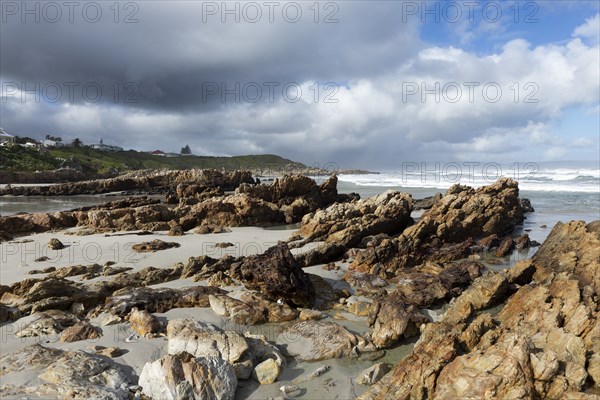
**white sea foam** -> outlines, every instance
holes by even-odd
[[[474,187],[480,187],[493,183],[501,176],[509,177],[518,181],[520,190],[548,192],[567,192],[600,193],[600,171],[596,169],[570,169],[562,168],[533,171],[526,171],[519,173],[512,171],[502,171],[507,173],[500,175],[494,170],[485,175],[477,171],[472,172],[464,169],[458,173],[454,170],[450,169],[445,172],[443,167],[441,171],[432,170],[421,173],[417,171],[397,171],[378,174],[358,175],[340,175],[338,180],[353,183],[360,186],[374,186],[412,188],[428,188],[447,189],[457,183]]]

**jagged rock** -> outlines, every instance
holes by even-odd
[[[4,322],[8,320],[10,316],[9,310],[8,309],[4,304],[0,303],[0,322]]]
[[[580,221],[566,224],[558,223],[532,260],[520,261],[511,268],[499,273],[489,273],[475,280],[474,284],[453,302],[441,320],[423,327],[421,338],[410,355],[395,366],[393,371],[358,399],[461,398],[586,398],[582,392],[591,380],[597,356],[600,327],[597,311],[600,265],[600,222],[586,224]],[[482,310],[508,299],[507,303],[494,318]]]
[[[465,398],[490,398],[515,399],[534,398],[534,391],[533,378],[529,362],[529,356],[531,349],[525,340],[515,335],[489,348],[484,352],[475,351],[463,356],[457,357],[442,370],[437,380],[433,399],[443,400]]]
[[[243,292],[238,300],[227,295],[217,296],[209,295],[210,306],[216,314],[224,317],[228,317],[233,321],[239,324],[247,325],[251,325],[269,322],[280,322],[293,320],[298,316],[297,312],[284,303],[280,304],[270,301],[263,296],[259,294]]]
[[[514,249],[515,248],[515,244],[514,240],[510,237],[507,237],[501,242],[498,248],[494,254],[498,257],[502,257],[506,256],[511,253]]]
[[[271,359],[267,359],[256,366],[253,372],[252,377],[256,380],[261,384],[271,384],[275,382],[278,378],[281,372],[280,367],[275,360]]]
[[[338,195],[336,187],[337,183],[337,178],[335,175],[329,178],[319,186],[314,180],[308,177],[300,175],[285,175],[281,178],[277,178],[271,185],[254,185],[254,186],[243,184],[238,187],[236,193],[244,194],[257,199],[274,204],[279,208],[286,223],[294,223],[300,221],[304,215],[321,207],[329,205],[338,200]]]
[[[481,246],[484,251],[488,251],[499,246],[501,242],[497,235],[496,234],[492,234],[483,238],[478,241],[478,245]]]
[[[304,216],[298,235],[304,239],[304,243],[316,241],[325,241],[324,245],[302,255],[305,266],[321,263],[326,263],[341,257],[348,248],[358,246],[367,237],[384,233],[389,234],[402,232],[412,220],[410,216],[413,205],[412,197],[408,194],[390,190],[377,196],[351,203],[337,203],[323,210]]]
[[[388,283],[383,279],[378,276],[371,274],[352,271],[347,271],[341,278],[349,284],[356,289],[365,289],[370,290],[387,286]]]
[[[82,194],[96,194],[127,191],[149,191],[157,193],[176,190],[181,183],[184,187],[189,184],[198,185],[214,188],[220,188],[227,191],[233,190],[243,183],[255,184],[251,171],[221,171],[213,169],[189,169],[187,170],[176,170],[158,171],[154,170],[130,171],[116,177],[111,178],[72,182],[46,186],[28,186],[14,187],[7,189],[0,189],[0,197],[6,194],[28,196],[62,196]]]
[[[23,382],[19,377],[26,373],[31,373],[33,377],[27,380],[26,384],[20,384],[12,390],[4,386],[0,389],[0,393],[9,390],[20,397],[33,395],[45,398],[83,398],[125,400],[129,399],[129,379],[119,366],[104,357],[89,354],[82,351],[67,351],[43,347],[39,343],[5,355],[0,358],[0,364],[3,382]]]
[[[167,249],[172,248],[176,248],[180,247],[180,244],[176,242],[165,242],[159,239],[155,239],[150,242],[145,242],[133,245],[131,250],[138,252],[153,252]]]
[[[246,257],[242,262],[231,266],[230,275],[233,279],[240,281],[245,287],[251,290],[257,290],[275,301],[282,299],[295,305],[305,307],[310,307],[315,298],[315,290],[309,277],[304,272],[285,243],[270,248],[262,255]]]
[[[123,352],[120,348],[116,347],[93,346],[92,346],[91,348],[94,352],[95,354],[107,357],[112,358],[120,356]]]
[[[595,353],[590,356],[588,363],[587,372],[594,382],[596,386],[600,386],[600,353]]]
[[[225,272],[221,271],[218,271],[210,277],[207,281],[207,285],[210,286],[221,287],[226,286],[230,286],[234,285],[234,282],[229,275]]]
[[[391,368],[389,364],[383,363],[377,363],[359,373],[356,379],[356,382],[361,385],[372,385],[380,380],[383,376],[389,372]]]
[[[51,238],[48,244],[48,248],[49,248],[52,250],[60,250],[64,248],[65,247],[63,243],[59,240],[55,238]]]
[[[327,310],[332,308],[336,304],[337,304],[340,297],[348,297],[350,293],[346,290],[334,289],[328,281],[320,276],[315,274],[307,274],[315,290],[316,296],[314,301],[313,308],[319,310]]]
[[[155,399],[175,400],[180,399],[214,399],[233,400],[237,387],[237,379],[232,366],[221,358],[208,356],[206,357],[200,356],[196,358],[191,354],[184,352],[176,355],[167,355],[156,361],[146,363],[140,375],[139,384],[143,389],[143,393],[149,397]]]
[[[217,233],[215,234],[229,232],[229,230],[223,227],[216,225],[201,225],[194,230],[194,233],[199,234],[200,234]]]
[[[124,321],[123,320],[122,318],[116,315],[108,314],[102,319],[101,324],[103,326],[108,326],[118,324]]]
[[[129,321],[132,329],[136,332],[141,336],[146,337],[150,337],[158,333],[163,329],[160,323],[157,318],[145,310],[141,310],[141,311],[136,308],[133,308],[129,316]]]
[[[18,337],[45,336],[57,334],[71,326],[75,325],[79,320],[72,314],[57,310],[50,310],[43,312],[37,312],[19,321],[20,329],[14,334]]]
[[[184,230],[182,226],[180,225],[174,225],[169,229],[168,236],[183,236],[184,234]]]
[[[197,221],[201,221],[202,225],[217,226],[261,226],[285,223],[285,217],[279,208],[275,204],[244,194],[237,194],[228,196],[211,198],[190,207],[188,214],[193,216]]]
[[[102,336],[102,330],[99,328],[94,326],[87,322],[78,322],[63,331],[60,337],[60,341],[69,343],[70,342],[80,341],[83,340],[96,339]]]
[[[239,260],[229,256],[225,256],[218,260],[208,256],[200,256],[198,257],[190,257],[185,265],[184,265],[182,273],[182,278],[193,277],[198,280],[203,279],[208,279],[220,272],[224,273],[228,272],[232,264]]]
[[[471,351],[477,346],[484,335],[489,331],[493,330],[497,326],[489,313],[482,313],[473,319],[473,320],[461,334],[459,338],[461,346],[465,349]]]
[[[302,310],[301,310],[299,315],[299,319],[304,321],[313,320],[318,320],[323,318],[326,316],[321,311],[308,309],[304,309]]]
[[[213,294],[215,295],[224,294],[225,292],[219,288],[202,286],[195,286],[188,288],[181,289],[161,288],[154,289],[147,287],[128,287],[115,291],[112,296],[106,300],[103,310],[120,317],[124,317],[130,313],[134,308],[152,313],[162,313],[174,308],[209,307],[209,295]]]
[[[283,348],[286,353],[302,361],[318,361],[331,358],[340,358],[358,354],[364,351],[373,351],[374,347],[367,340],[360,336],[352,333],[340,325],[331,322],[315,321],[299,321],[291,324],[285,327],[283,331],[278,337],[276,341],[277,345]]]
[[[183,352],[187,352],[195,356],[219,357],[229,362],[235,366],[250,359],[250,348],[244,337],[233,331],[225,331],[212,324],[189,319],[183,320],[170,320],[167,327],[168,349],[168,354],[178,354]]]
[[[47,277],[59,279],[74,276],[88,274],[99,274],[103,269],[103,267],[97,264],[90,265],[78,265],[66,267],[59,268],[54,270],[46,269],[42,273],[48,273]]]
[[[528,213],[533,212],[535,211],[529,199],[525,198],[520,198],[520,204],[522,209],[524,213]]]
[[[368,301],[355,301],[351,302],[347,301],[348,307],[348,311],[353,314],[357,316],[364,317],[368,317],[371,309],[371,305],[372,303]]]
[[[0,230],[0,243],[8,241],[12,241],[13,239],[13,237],[11,235],[6,232],[2,230]]]
[[[405,229],[397,239],[383,239],[374,246],[359,254],[352,264],[351,269],[368,272],[376,265],[380,266],[380,273],[383,277],[393,275],[407,268],[414,267],[427,261],[446,262],[466,257],[469,253],[474,240],[494,234],[503,236],[511,233],[517,225],[522,223],[524,218],[518,195],[518,184],[511,179],[501,178],[494,184],[476,189],[455,185],[429,210],[425,211],[417,223]]]
[[[520,250],[528,248],[532,246],[532,242],[530,239],[528,234],[524,234],[515,239],[515,247]]]
[[[10,293],[5,293],[2,298],[3,302],[19,309],[20,313],[27,314],[33,312],[53,309],[62,310],[70,310],[74,303],[80,303],[85,307],[97,304],[100,300],[104,298],[102,293],[95,291],[84,285],[64,279],[47,278],[49,279],[26,279],[11,285],[11,289]]]
[[[434,205],[437,202],[442,198],[442,194],[441,193],[437,193],[433,196],[428,197],[418,200],[416,200],[414,204],[414,210],[424,210],[431,209]]]
[[[373,327],[371,339],[377,348],[386,348],[392,345],[402,338],[406,338],[414,336],[418,334],[420,325],[428,322],[427,318],[415,307],[404,302],[401,292],[394,292],[381,301],[376,301],[371,304],[368,317],[369,321],[369,325]]]

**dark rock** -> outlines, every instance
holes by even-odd
[[[168,236],[182,236],[184,235],[184,231],[181,225],[175,225],[171,227],[168,233]]]
[[[520,236],[515,240],[515,247],[520,250],[525,249],[531,247],[531,241],[528,235],[529,234],[524,234]]]
[[[531,204],[530,200],[526,198],[520,198],[520,203],[523,213],[528,213],[533,212],[535,211]]]
[[[505,240],[504,238],[498,248],[494,254],[498,257],[502,257],[506,256],[511,253],[514,249],[515,248],[515,244],[514,240],[510,237],[506,237]]]
[[[494,184],[476,189],[458,185],[451,187],[443,197],[429,210],[425,211],[417,223],[407,229],[396,239],[382,240],[378,246],[366,249],[354,261],[351,268],[369,273],[376,263],[381,265],[380,274],[384,276],[394,275],[398,271],[422,264],[426,261],[447,262],[468,256],[474,240],[495,234],[503,236],[511,233],[517,225],[522,223],[524,218],[518,195],[518,184],[511,179],[501,178]]]
[[[232,265],[230,272],[232,278],[241,282],[246,288],[259,291],[275,301],[282,299],[297,306],[310,307],[315,297],[314,288],[310,280],[285,244],[280,244],[270,248],[262,255],[246,257],[240,264]]]
[[[68,328],[63,331],[60,337],[60,342],[72,342],[84,340],[96,339],[102,336],[102,330],[98,327],[96,327],[86,322],[79,322]]]
[[[106,304],[102,308],[102,310],[121,317],[125,317],[131,313],[133,309],[144,310],[150,313],[163,313],[171,309],[176,308],[209,307],[209,295],[222,295],[227,293],[217,287],[195,286],[190,288],[180,289],[162,288],[156,289],[145,287],[132,288],[127,287],[114,292],[112,296],[106,300]]]
[[[55,238],[53,238],[49,241],[48,245],[48,249],[49,248],[52,250],[60,250],[64,248],[65,247],[61,241]]]
[[[176,248],[180,247],[180,244],[176,242],[165,242],[159,239],[155,239],[150,242],[145,242],[133,245],[132,250],[139,252],[153,252],[167,249],[172,248]]]

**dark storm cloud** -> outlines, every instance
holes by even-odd
[[[268,100],[266,83],[278,83],[279,98],[283,84],[310,80],[339,82],[385,72],[418,49],[414,31],[416,27],[401,23],[400,6],[380,7],[372,3],[360,2],[335,3],[339,9],[320,10],[319,23],[314,23],[314,10],[309,9],[312,3],[301,3],[302,17],[297,23],[286,22],[292,11],[283,12],[283,5],[273,9],[273,24],[269,20],[268,9],[257,1],[263,14],[257,23],[250,23],[251,12],[242,13],[244,2],[230,3],[228,7],[239,6],[240,23],[235,23],[235,15],[208,14],[209,6],[221,9],[221,2],[137,2],[136,23],[114,23],[114,12],[107,3],[101,3],[103,15],[97,23],[88,23],[76,10],[71,24],[65,15],[56,23],[48,23],[41,10],[41,23],[34,23],[31,15],[24,24],[17,15],[4,15],[6,22],[2,24],[2,50],[1,73],[5,81],[24,82],[30,87],[38,81],[43,87],[53,81],[65,89],[64,100],[68,100],[65,82],[98,83],[102,89],[101,101],[115,102],[115,89],[121,94],[117,101],[126,106],[182,112],[202,112],[217,107],[220,102],[236,102],[234,95],[222,96],[221,87],[234,91],[236,81],[242,86],[254,83],[265,90],[261,100]],[[335,23],[324,23],[325,16],[334,11]],[[75,89],[76,102],[83,102],[81,90]],[[122,101],[129,92],[135,102]],[[128,83],[134,83],[135,89],[123,87]],[[125,10],[121,10],[120,19],[124,19]]]
[[[72,23],[65,16],[54,24],[43,20],[21,22],[20,16],[3,13],[0,28],[0,82],[3,86],[0,101],[0,125],[10,133],[40,138],[47,134],[63,136],[67,141],[79,136],[86,144],[99,141],[144,150],[177,151],[188,143],[195,154],[222,155],[274,153],[309,164],[335,164],[343,168],[392,166],[403,160],[473,157],[504,157],[522,144],[527,156],[569,146],[552,139],[549,129],[565,107],[597,105],[598,97],[598,46],[583,44],[576,35],[563,44],[532,47],[523,40],[510,41],[493,54],[474,54],[452,47],[441,48],[422,41],[417,20],[402,21],[402,2],[380,1],[320,2],[319,23],[314,23],[314,2],[299,2],[304,16],[295,24],[285,20],[280,8],[271,24],[266,9],[257,24],[241,19],[237,24],[229,14],[224,24],[219,14],[203,14],[203,6],[221,6],[223,2],[165,1],[119,2],[118,22],[114,23],[114,2],[99,2],[104,13],[99,21],[92,24],[76,12]],[[480,88],[475,101],[468,101],[466,91],[458,102],[422,99],[419,93],[406,99],[405,83],[429,84],[475,82],[500,82],[505,94],[498,103],[482,100]],[[539,103],[529,104],[511,100],[510,84],[537,83]],[[52,97],[55,84],[62,88],[62,98],[54,101],[18,91],[31,89],[37,83]],[[322,22],[332,10],[327,4],[340,7],[335,14],[336,23]],[[137,5],[134,23],[123,23],[132,5]],[[301,96],[294,99],[295,84],[301,85]],[[77,84],[71,100],[68,85]],[[1,2],[2,8],[8,3],[21,7],[22,2]],[[228,2],[241,7],[250,2]],[[326,82],[337,83],[328,92]],[[103,95],[94,98],[97,87]],[[222,87],[235,93],[220,93]],[[290,84],[290,93],[281,91]],[[32,1],[26,4],[52,4]],[[257,99],[255,88],[262,90]]]

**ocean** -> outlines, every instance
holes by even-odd
[[[363,199],[391,189],[411,193],[415,199],[431,196],[438,192],[444,193],[449,187],[456,183],[475,187],[479,187],[493,183],[501,176],[511,177],[519,182],[520,196],[530,199],[536,212],[527,215],[527,219],[520,230],[528,233],[532,239],[542,242],[557,221],[582,220],[589,222],[600,219],[600,167],[597,162],[580,163],[571,163],[503,165],[492,163],[467,163],[427,164],[405,163],[395,170],[382,171],[378,174],[339,175],[338,188],[339,193],[359,193]],[[59,197],[0,197],[0,215],[10,215],[19,212],[54,212],[102,203],[120,198],[119,196],[101,196],[82,195]],[[318,181],[325,180],[326,176],[314,177]]]
[[[523,226],[518,230],[527,232],[532,239],[542,242],[556,223],[560,221],[581,220],[588,222],[600,219],[600,167],[598,162],[572,163],[560,163],[527,165],[521,164],[518,170],[515,165],[507,165],[478,163],[480,165],[454,163],[426,166],[408,163],[398,170],[383,171],[379,174],[357,175],[339,175],[338,190],[343,193],[356,192],[363,197],[368,197],[390,189],[403,191],[411,193],[415,199],[431,196],[439,192],[443,194],[453,184],[458,183],[476,188],[491,184],[503,175],[519,181],[520,197],[529,198],[536,212],[528,214]]]

